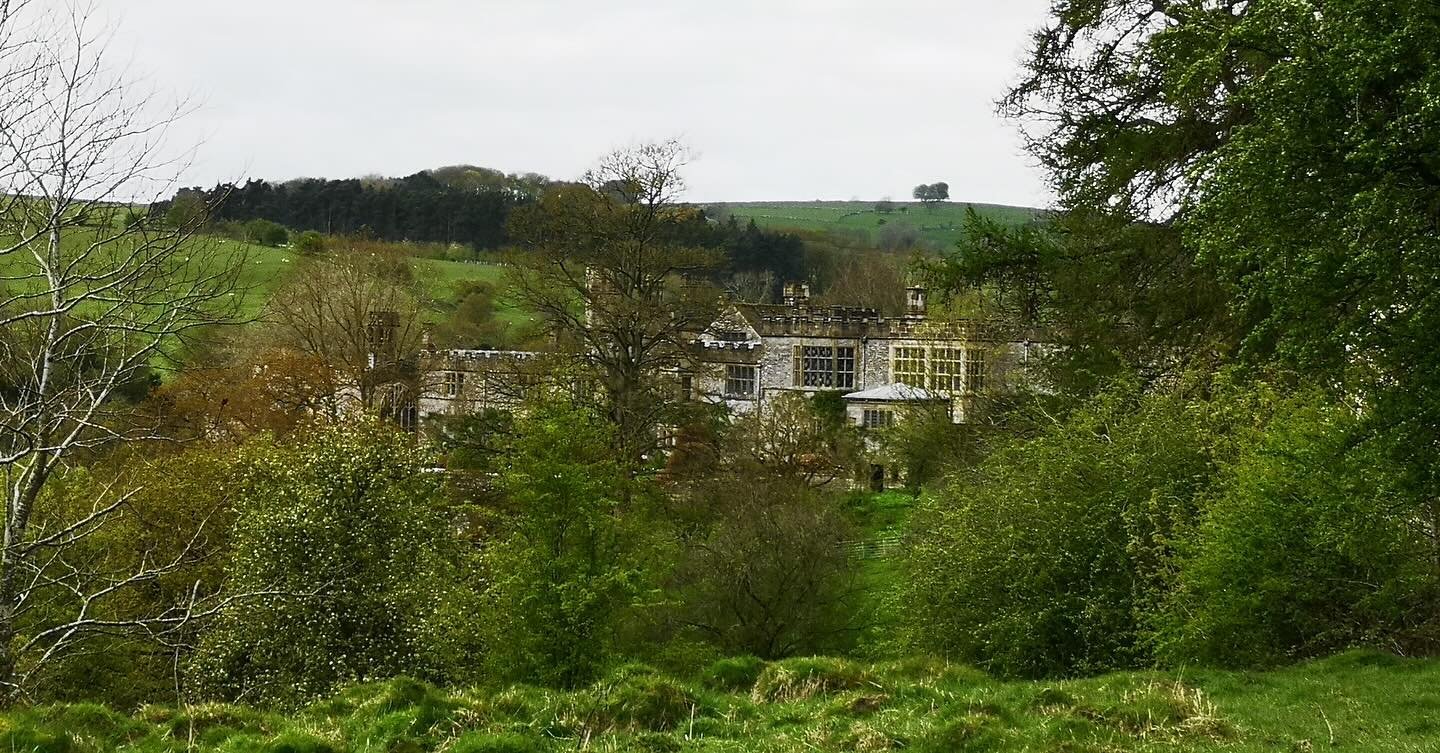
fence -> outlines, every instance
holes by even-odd
[[[841,542],[841,548],[849,558],[863,560],[888,558],[898,549],[902,541],[901,535],[892,535],[870,539]]]

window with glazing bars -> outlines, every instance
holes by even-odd
[[[853,389],[855,382],[856,353],[854,347],[828,346],[804,346],[796,345],[793,352],[794,366],[792,386],[799,387]]]
[[[443,393],[445,397],[455,397],[462,395],[465,373],[460,371],[447,371],[444,376]]]
[[[923,388],[927,384],[926,361],[926,356],[924,348],[918,347],[895,347],[892,356],[892,371],[893,381],[903,383],[912,387]]]
[[[894,424],[894,415],[893,411],[881,409],[864,409],[862,412],[862,427],[868,429],[885,428]]]
[[[985,353],[982,349],[970,348],[965,351],[965,386],[967,391],[971,393],[978,393],[984,391],[986,384],[986,368]]]
[[[964,384],[962,369],[962,358],[963,350],[959,348],[941,347],[930,350],[930,388],[938,391],[957,392],[961,390]]]
[[[803,350],[802,371],[802,387],[832,387],[834,380],[834,348],[827,346],[805,346]]]
[[[834,386],[838,389],[853,389],[855,385],[856,352],[854,347],[836,347],[834,365]]]
[[[731,364],[726,367],[725,393],[727,397],[744,398],[749,398],[754,396],[756,384],[756,367],[751,365],[739,365]]]

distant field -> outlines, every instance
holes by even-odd
[[[878,212],[874,201],[864,202],[759,202],[719,203],[707,205],[724,209],[743,221],[753,218],[759,226],[775,229],[823,231],[860,237],[873,244],[879,240],[881,230],[892,223],[907,223],[917,229],[924,242],[935,249],[949,249],[964,237],[964,223],[967,208],[973,207],[980,214],[1008,224],[1023,224],[1044,213],[1040,209],[996,205],[947,202],[927,207],[917,202],[894,202],[894,211],[887,213]]]
[[[293,249],[262,246],[228,239],[211,239],[244,260],[241,283],[247,290],[244,310],[247,316],[259,315],[269,299],[296,267],[300,257]],[[504,268],[494,264],[415,258],[412,262],[415,278],[425,296],[432,302],[451,301],[458,285],[469,281],[486,281],[498,289],[503,288]],[[530,316],[505,300],[502,292],[499,298],[497,317],[516,324],[530,320]]]

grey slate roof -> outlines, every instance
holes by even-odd
[[[912,402],[938,400],[943,398],[927,390],[896,382],[892,384],[846,394],[842,398],[846,400],[878,402]]]

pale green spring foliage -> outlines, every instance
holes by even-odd
[[[236,593],[280,592],[252,600],[230,613],[205,637],[192,669],[200,692],[234,698],[295,703],[323,693],[340,683],[405,674],[440,680],[457,679],[471,662],[465,637],[446,620],[476,619],[477,592],[469,552],[444,514],[444,491],[437,475],[423,472],[432,459],[410,437],[377,424],[364,423],[324,429],[293,445],[253,444],[241,452],[236,493],[237,521],[233,534],[228,586]]]

